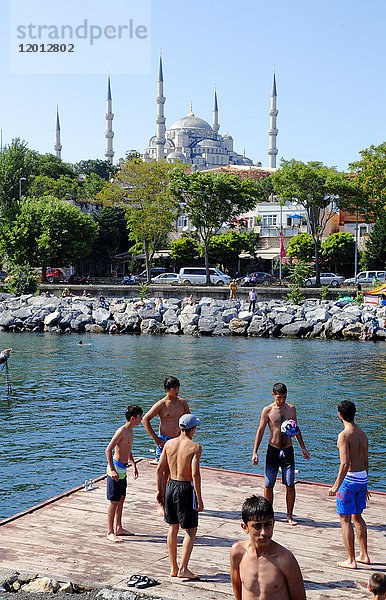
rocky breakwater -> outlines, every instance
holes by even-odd
[[[108,299],[106,306],[101,306],[97,299],[78,297],[63,298],[25,295],[18,297],[3,294],[0,298],[0,331],[46,331],[54,333],[88,332],[97,333],[178,334],[193,335],[271,337],[283,336],[313,338],[317,337],[328,338],[363,339],[369,333],[374,317],[379,323],[373,339],[386,340],[386,307],[364,305],[358,306],[355,302],[339,299],[335,301],[306,299],[301,305],[293,305],[283,300],[258,301],[254,313],[248,311],[248,302],[244,300],[219,300],[207,297],[192,305],[178,298],[168,298],[161,307],[156,308],[156,299],[147,299],[144,306],[140,306],[139,299]]]

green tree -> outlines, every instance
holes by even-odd
[[[95,174],[104,180],[108,181],[115,176],[118,171],[118,168],[107,161],[105,161],[98,159],[90,159],[88,160],[83,160],[73,165],[73,170],[76,175],[90,175]]]
[[[371,232],[369,236],[363,256],[363,261],[368,268],[375,268],[384,269],[386,266],[386,209],[379,212],[379,216],[375,222]]]
[[[103,206],[98,215],[94,218],[98,226],[98,235],[94,241],[88,259],[90,266],[88,271],[104,277],[109,272],[110,266],[114,259],[114,257],[117,253],[126,251],[128,246],[128,234],[124,209],[119,207]]]
[[[314,243],[314,248],[316,279],[316,285],[320,285],[320,242],[328,221],[336,214],[339,209],[348,209],[364,201],[362,190],[356,182],[346,174],[339,172],[333,167],[328,167],[319,162],[312,162],[304,163],[293,159],[289,161],[282,160],[280,169],[271,175],[275,192],[282,202],[286,200],[296,200],[306,210],[309,227]]]
[[[247,251],[254,255],[260,236],[252,231],[243,233],[239,233],[234,231],[230,231],[211,238],[208,247],[209,258],[211,263],[220,264],[223,270],[236,272],[238,268],[239,254],[244,251]],[[200,255],[204,256],[205,249],[203,245],[200,248]]]
[[[235,175],[220,173],[210,173],[194,172],[190,174],[179,172],[174,175],[172,190],[178,200],[183,203],[186,211],[192,223],[197,229],[204,246],[204,252],[206,272],[206,282],[210,284],[209,263],[209,242],[219,231],[224,224],[229,224],[243,213],[253,208],[258,198],[262,197],[261,186],[257,183],[250,179],[242,179]]]
[[[144,252],[147,275],[147,283],[151,283],[150,265],[155,253],[175,225],[178,212],[178,203],[175,197],[171,194],[170,187],[171,173],[182,168],[177,165],[170,164],[165,161],[153,161],[146,163],[137,158],[124,162],[114,181],[107,184],[97,197],[106,203],[115,206],[120,206],[125,209],[130,239],[142,243]]]
[[[386,209],[386,141],[378,146],[371,145],[370,148],[360,151],[361,160],[354,162],[349,165],[350,170],[355,174],[355,180],[358,182],[369,201],[366,209],[371,213],[376,214],[380,211]]]
[[[41,175],[56,179],[63,175],[66,175],[72,178],[75,177],[73,165],[64,162],[59,158],[52,154],[48,154],[42,155],[35,151],[31,151],[33,163],[33,172],[36,176]]]
[[[182,237],[177,240],[174,240],[170,242],[171,251],[170,253],[176,263],[176,267],[180,267],[185,264],[190,264],[197,258],[198,254],[198,246],[197,242],[193,239],[188,237]]]
[[[92,173],[87,175],[86,175],[84,179],[80,181],[79,190],[79,197],[86,198],[96,198],[97,194],[101,191],[106,183],[106,181],[96,173]]]
[[[315,250],[314,241],[311,234],[305,233],[300,233],[290,239],[287,245],[286,252],[287,255],[304,261],[310,261],[314,259]]]
[[[42,279],[45,280],[46,268],[53,265],[67,265],[88,254],[98,231],[98,227],[91,217],[82,213],[79,209],[66,202],[51,196],[37,198],[25,198],[18,213],[12,222],[6,222],[0,232],[0,247],[3,253],[16,265],[42,265]]]
[[[23,193],[27,190],[34,167],[34,159],[33,154],[27,147],[27,143],[19,138],[14,138],[10,144],[5,146],[2,152],[0,152],[0,217],[12,219],[18,210],[20,185]],[[25,177],[25,181],[19,181]]]
[[[328,260],[331,270],[338,273],[341,272],[348,272],[347,266],[352,264],[354,260],[355,244],[354,238],[351,233],[341,232],[330,234],[322,244],[322,253],[324,258]]]
[[[49,196],[55,196],[56,198],[63,199],[67,196],[71,196],[71,198],[76,199],[80,196],[80,183],[75,178],[68,175],[61,175],[56,178],[45,175],[38,175],[33,178],[32,182],[29,187],[29,194],[34,197]]]

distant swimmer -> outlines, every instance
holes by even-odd
[[[10,348],[3,350],[0,354],[0,371],[3,370],[6,365],[7,361],[10,357],[11,351],[12,353],[12,348]]]
[[[78,343],[79,345],[83,345],[83,343],[81,339]]]
[[[338,404],[338,415],[344,427],[343,431],[339,434],[337,442],[340,458],[340,466],[335,483],[328,491],[328,496],[336,496],[337,512],[339,514],[343,537],[348,559],[337,563],[340,568],[357,569],[357,562],[369,564],[370,560],[367,551],[367,528],[361,514],[366,507],[368,472],[368,439],[364,432],[355,424],[354,419],[357,408],[353,402],[346,400]],[[353,533],[352,519],[353,520],[359,543],[360,549],[359,559],[355,559],[354,531]]]
[[[305,459],[309,460],[310,456],[306,448],[300,430],[297,425],[296,408],[291,404],[287,404],[287,387],[282,383],[276,383],[273,387],[274,402],[262,409],[260,423],[256,435],[252,459],[253,464],[257,465],[259,461],[258,456],[258,449],[261,443],[267,423],[270,430],[270,435],[266,457],[265,470],[265,491],[264,496],[273,504],[273,488],[275,484],[279,467],[282,469],[282,480],[286,488],[287,522],[292,526],[297,524],[293,517],[293,511],[295,499],[295,491],[294,478],[295,474],[294,453],[291,437],[295,436]],[[293,421],[295,426],[283,427],[285,421]]]

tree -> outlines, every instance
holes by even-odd
[[[79,209],[65,201],[59,200],[52,196],[37,198],[26,198],[21,205],[20,209],[13,222],[6,222],[0,232],[0,248],[13,263],[19,265],[42,265],[42,278],[44,282],[47,266],[69,264],[89,253],[91,245],[96,237],[98,231],[98,227],[91,217],[82,213]]]
[[[171,173],[182,168],[177,165],[170,164],[165,161],[145,163],[137,158],[124,162],[114,181],[107,184],[98,196],[102,201],[113,206],[119,206],[125,209],[130,239],[142,243],[144,252],[147,275],[147,283],[151,283],[150,265],[156,251],[165,240],[175,224],[178,212],[178,203],[170,190]]]
[[[55,196],[56,198],[63,199],[70,195],[74,200],[80,196],[80,184],[75,178],[68,175],[60,175],[56,178],[45,175],[38,175],[33,178],[32,182],[29,187],[29,193],[32,197],[51,196]]]
[[[371,145],[370,148],[360,151],[362,159],[349,165],[350,170],[355,174],[355,181],[357,181],[366,195],[369,201],[367,208],[371,213],[376,214],[380,211],[386,209],[386,141],[378,146]]]
[[[115,255],[120,252],[126,251],[128,246],[128,234],[124,209],[117,207],[107,206],[103,206],[98,215],[94,217],[98,227],[98,235],[94,241],[88,259],[93,266],[88,269],[102,276],[106,275]]]
[[[107,161],[105,161],[98,159],[90,159],[88,160],[83,160],[73,165],[73,170],[76,175],[88,175],[95,174],[104,180],[108,181],[115,176],[118,171],[118,168]]]
[[[377,220],[376,220],[368,239],[363,257],[363,261],[368,268],[375,268],[384,269],[386,265],[386,208],[385,210],[380,211]]]
[[[330,234],[322,244],[322,253],[324,258],[328,260],[332,271],[337,272],[347,270],[347,265],[351,265],[353,263],[355,248],[355,241],[352,234],[343,232]]]
[[[33,153],[27,147],[27,143],[19,138],[14,138],[10,144],[5,146],[2,153],[0,151],[0,214],[2,218],[13,218],[18,209],[19,201],[20,184],[23,186],[21,191],[25,192],[28,189],[29,181],[34,169],[34,162]],[[24,177],[26,181],[20,182]]]
[[[338,210],[351,208],[364,201],[362,191],[357,183],[344,173],[340,173],[333,167],[328,167],[319,162],[312,162],[304,163],[293,159],[289,161],[282,160],[280,169],[271,175],[275,192],[282,202],[286,200],[296,200],[306,210],[308,223],[314,244],[315,267],[316,273],[316,285],[320,285],[320,242],[328,221],[336,214]]]
[[[206,283],[210,284],[209,263],[209,243],[213,236],[217,234],[223,225],[229,224],[243,213],[255,207],[257,197],[261,197],[261,186],[257,183],[250,179],[241,180],[239,176],[222,173],[209,173],[195,172],[188,174],[180,171],[173,176],[172,190],[178,200],[184,203],[185,210],[192,223],[197,229],[204,246],[204,250],[206,273]]]
[[[257,246],[259,238],[258,234],[251,231],[243,233],[238,233],[234,231],[230,231],[211,238],[208,247],[209,258],[212,263],[220,264],[223,270],[228,270],[234,272],[238,270],[239,254],[244,251],[249,251],[253,256]],[[200,251],[202,257],[204,254],[204,246],[201,246]]]
[[[197,242],[193,239],[188,237],[181,237],[180,239],[171,241],[170,245],[171,249],[170,253],[172,257],[175,261],[177,266],[181,266],[185,264],[190,264],[197,258],[198,252],[198,246]]]
[[[48,154],[42,155],[35,151],[31,151],[33,162],[33,171],[35,175],[42,175],[56,179],[63,175],[67,175],[73,178],[75,177],[73,165],[64,162],[59,158],[52,154]]]
[[[314,242],[311,234],[307,233],[300,233],[290,239],[287,245],[286,252],[287,255],[303,261],[309,261],[313,260],[314,256]]]

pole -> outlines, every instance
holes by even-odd
[[[355,286],[357,282],[358,266],[358,204],[356,207],[356,215],[355,236],[355,265],[354,270]]]
[[[279,273],[280,287],[282,284],[282,258],[281,254],[282,234],[282,205],[280,202],[280,231],[279,238],[280,258],[280,266]]]
[[[22,181],[26,181],[26,178],[24,177],[20,178],[19,179],[19,204],[21,201],[22,185]]]

